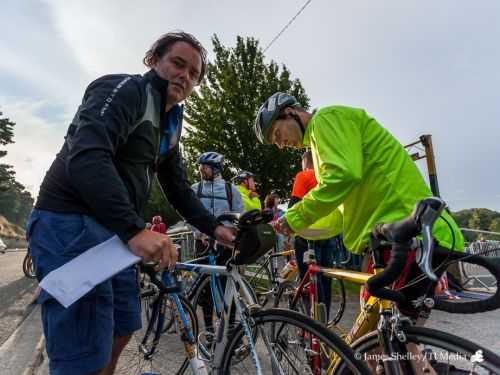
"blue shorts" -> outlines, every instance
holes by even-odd
[[[41,304],[42,318],[51,375],[76,375],[93,373],[105,367],[110,361],[114,336],[126,336],[141,328],[141,317],[138,278],[136,267],[130,267],[108,280],[98,285],[79,300],[66,309],[47,293],[43,290],[37,301]],[[36,269],[38,281],[42,279],[50,272],[66,263],[86,250],[110,238],[114,234],[89,216],[78,214],[66,214],[34,209],[28,221],[27,228],[30,249]]]

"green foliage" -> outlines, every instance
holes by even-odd
[[[23,227],[31,210],[34,202],[30,193],[26,191],[24,186],[15,180],[15,173],[10,165],[0,163],[0,215],[5,216],[8,220]],[[0,145],[5,145],[13,143],[13,138],[14,134],[13,129],[15,123],[11,122],[8,118],[0,118]],[[8,153],[4,150],[0,150],[0,159]],[[0,110],[0,117],[2,113]]]
[[[160,215],[165,223],[170,226],[183,219],[180,216],[170,204],[167,200],[161,188],[157,178],[155,178],[151,190],[150,195],[145,207],[144,212],[144,220],[147,222],[151,222],[153,216]]]
[[[459,227],[473,229],[489,231],[500,232],[500,213],[484,208],[475,208],[463,210],[453,213],[453,215]],[[482,234],[471,232],[464,232],[465,241],[471,242],[481,238]],[[498,239],[498,236],[490,235],[482,235],[486,239]]]
[[[15,123],[11,122],[8,118],[1,118],[3,114],[0,110],[0,141],[0,145],[6,145],[12,143],[13,143],[13,135],[14,137],[13,128],[15,124]],[[6,155],[4,154],[0,154],[0,157]],[[5,154],[5,151],[1,151],[4,152]]]
[[[309,100],[299,80],[291,78],[291,73],[284,65],[280,68],[275,62],[265,63],[263,53],[256,39],[237,37],[236,46],[232,48],[223,46],[215,34],[212,39],[215,56],[214,61],[208,65],[206,79],[201,85],[198,92],[194,92],[186,102],[186,119],[190,126],[186,130],[187,134],[183,141],[192,176],[197,178],[195,162],[200,154],[207,151],[217,151],[225,156],[226,166],[223,175],[228,181],[237,170],[247,170],[257,175],[257,188],[262,198],[274,189],[283,197],[289,197],[294,176],[300,169],[300,152],[295,150],[280,151],[274,146],[266,146],[259,144],[253,131],[253,126],[257,110],[270,95],[277,91],[285,91],[295,96],[307,110],[309,106]]]

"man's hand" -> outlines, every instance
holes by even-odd
[[[161,269],[167,268],[171,269],[174,267],[177,260],[177,250],[171,239],[168,235],[144,229],[129,240],[128,245],[132,252],[136,255],[140,257],[146,262],[159,262],[158,268]]]
[[[227,227],[223,225],[218,225],[214,231],[214,235],[218,243],[227,247],[234,247],[235,233],[236,232],[234,228]]]
[[[278,233],[284,234],[285,236],[289,236],[293,234],[293,232],[288,223],[285,216],[283,215],[277,220],[272,223],[274,230]]]
[[[208,248],[209,244],[209,237],[207,235],[203,234],[201,234],[200,239],[201,242],[205,248]]]

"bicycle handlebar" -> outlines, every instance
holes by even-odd
[[[406,299],[404,293],[386,288],[384,288],[394,282],[400,275],[406,263],[409,251],[412,247],[412,242],[417,235],[422,234],[422,246],[418,255],[417,253],[417,263],[424,274],[434,281],[438,279],[432,268],[432,258],[435,243],[432,234],[432,228],[435,222],[446,206],[445,202],[438,198],[432,197],[418,202],[412,214],[409,218],[397,222],[386,224],[379,224],[375,225],[372,232],[372,236],[376,239],[386,240],[392,243],[391,256],[387,266],[384,271],[370,278],[367,282],[369,293],[377,297],[394,301],[402,304]]]

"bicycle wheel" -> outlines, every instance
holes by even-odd
[[[149,321],[146,315],[147,313],[144,309],[144,301],[142,313],[143,325],[141,330],[135,332],[130,341],[123,351],[120,357],[115,374],[124,375],[134,375],[148,372],[155,373],[160,373],[163,375],[179,373],[185,358],[184,343],[181,341],[180,332],[175,314],[177,310],[173,308],[174,304],[172,297],[166,295],[164,299],[162,308],[165,308],[165,320],[169,319],[173,322],[171,328],[166,331],[162,327],[162,333],[158,342],[154,353],[151,358],[145,358],[145,354],[141,347],[148,351],[153,345],[155,333],[158,329],[158,317],[152,309],[154,305],[150,305],[151,316],[155,318],[153,330],[146,341],[144,340]],[[189,320],[191,329],[196,340],[198,333],[198,324],[195,313],[187,300],[183,296],[179,296],[185,313]]]
[[[252,314],[249,320],[259,333],[254,352],[259,360],[262,373],[298,374],[329,374],[333,363],[328,359],[334,354],[341,358],[353,374],[369,374],[368,370],[362,361],[356,361],[354,352],[337,336],[322,325],[303,315],[293,311],[275,308],[267,310],[260,310]],[[240,348],[244,347],[250,350],[241,324],[227,346],[223,356],[222,364],[219,374],[252,374],[257,372],[251,353],[241,353]]]
[[[331,278],[331,300],[329,318],[328,325],[334,325],[338,323],[341,319],[344,313],[346,304],[346,297],[345,286],[343,280]]]
[[[407,339],[406,352],[393,355],[399,358],[403,374],[447,374],[451,375],[468,374],[500,374],[500,357],[489,350],[482,347],[465,339],[445,332],[423,327],[405,326],[404,331]],[[377,331],[373,331],[353,343],[352,347],[358,354],[358,358],[363,359],[373,371],[384,359],[380,354],[380,348]]]
[[[245,266],[245,270],[244,274],[246,279],[255,292],[258,302],[261,306],[265,306],[269,302],[273,289],[273,279],[271,273],[269,269],[269,263],[258,263]]]
[[[32,279],[36,278],[36,275],[34,267],[32,258],[29,252],[28,252],[24,258],[23,263],[23,272],[25,276]]]
[[[297,284],[294,282],[285,282],[281,284],[274,301],[274,307],[286,307],[304,314],[310,316],[309,301],[306,294],[296,302],[296,306],[292,306],[292,302],[296,292]],[[344,282],[340,280],[332,278],[332,290],[328,325],[334,325],[338,323],[342,317],[345,309],[346,300]]]

